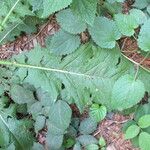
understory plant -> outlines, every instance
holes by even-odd
[[[126,139],[131,139],[134,145],[139,147],[143,150],[149,150],[150,132],[150,112],[148,100],[150,91],[150,70],[142,65],[145,60],[149,57],[150,51],[150,0],[135,0],[125,14],[123,5],[125,0],[32,0],[0,0],[0,44],[2,45],[13,41],[19,36],[29,34],[33,34],[37,32],[37,27],[48,21],[49,18],[54,18],[59,26],[59,30],[52,36],[48,36],[45,40],[45,47],[41,47],[38,43],[31,51],[24,51],[5,60],[0,60],[0,149],[5,150],[59,150],[68,149],[79,150],[83,149],[90,150],[106,149],[107,146],[104,137],[95,137],[93,133],[97,130],[98,124],[107,117],[107,112],[118,112],[122,113],[128,111],[134,115],[133,120],[126,123],[123,129]],[[142,56],[140,62],[136,62],[125,55],[122,51],[125,43],[121,44],[121,40],[128,38],[137,42],[137,53]],[[71,105],[74,105],[80,115],[88,112],[84,118],[75,115]],[[141,101],[145,94],[147,99],[146,104],[143,105]],[[82,36],[87,36],[88,40],[84,41]]]

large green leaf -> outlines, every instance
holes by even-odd
[[[78,15],[80,19],[81,19],[90,25],[93,25],[95,19],[97,7],[97,4],[98,0],[73,0],[72,7],[72,11],[73,9],[74,13]]]
[[[117,41],[121,36],[121,35],[116,25],[113,20],[111,20],[107,18],[101,17],[97,17],[95,20],[94,24],[91,28],[91,26],[88,27],[90,33],[92,37],[92,38],[96,44],[103,48],[114,48],[116,43],[116,39]]]
[[[140,48],[144,51],[150,51],[150,39],[149,41],[150,37],[150,27],[149,29],[150,23],[150,19],[148,20],[147,20],[141,28],[138,39],[138,44]]]
[[[53,53],[57,55],[64,55],[69,54],[76,50],[79,47],[80,43],[80,37],[77,35],[73,35],[68,33],[61,30],[62,31],[57,32],[53,37],[51,41],[49,49],[52,50]]]
[[[61,88],[61,84],[63,84],[67,95],[67,97],[71,98],[77,105],[81,112],[85,106],[89,104],[91,99],[97,103],[102,104],[106,106],[110,109],[112,108],[110,101],[111,94],[112,92],[112,88],[117,79],[123,75],[127,74],[134,72],[134,68],[133,65],[121,57],[119,50],[115,48],[110,51],[109,49],[102,49],[98,47],[92,46],[94,45],[88,43],[83,45],[79,48],[73,53],[63,58],[55,56],[46,49],[42,49],[36,48],[30,52],[26,52],[21,54],[15,57],[16,63],[11,63],[9,64],[21,67],[15,70],[15,74],[19,77],[21,77],[21,81],[24,83],[29,83],[37,88],[41,87],[42,90],[49,93],[51,98],[50,99],[54,102],[56,99]],[[140,78],[144,83],[149,91],[149,85],[147,81],[144,77],[146,73],[143,69],[139,69]],[[118,65],[118,60],[120,56],[122,61]],[[149,73],[147,73],[147,79],[149,79]],[[116,109],[121,107],[117,105],[115,108]],[[121,87],[118,92],[122,92]],[[21,56],[26,56],[27,59]]]
[[[131,139],[135,137],[139,134],[140,130],[140,127],[136,125],[132,125],[128,127],[125,134],[125,138],[127,139]]]
[[[133,35],[135,31],[133,30],[137,28],[139,24],[138,23],[136,18],[135,20],[135,17],[131,15],[121,14],[116,14],[115,17],[115,21],[118,27],[118,28],[122,34],[127,36],[131,36]]]
[[[51,14],[64,8],[71,4],[72,0],[43,0],[43,12],[42,17],[47,17]]]
[[[96,138],[94,136],[90,135],[81,135],[76,139],[84,146],[91,144],[97,144],[98,142]]]
[[[139,145],[141,149],[142,150],[149,150],[150,146],[150,141],[149,143],[150,139],[150,134],[149,134],[145,132],[141,132],[141,134],[139,136]]]
[[[135,0],[134,4],[132,5],[135,7],[140,8],[138,9],[142,9],[146,7],[147,7],[150,1],[148,0],[142,0],[142,2],[141,4],[141,0]]]
[[[90,118],[87,118],[85,119],[80,123],[79,130],[81,134],[90,134],[96,130],[97,126],[96,120],[95,122],[94,120]]]
[[[61,100],[57,101],[54,105],[52,105],[49,112],[49,116],[48,123],[49,133],[53,134],[54,135],[59,135],[64,134],[65,131],[68,127],[70,123],[71,119],[71,113],[72,115],[70,107],[63,101],[59,101]]]
[[[138,103],[142,98],[144,96],[145,90],[144,84],[139,80],[134,80],[134,77],[133,77],[129,75],[125,75],[121,77],[116,81],[112,90],[111,103],[113,108],[116,109],[122,110],[125,109],[129,108]]]
[[[28,120],[17,120],[13,118],[8,118],[8,116],[6,114],[2,113],[0,113],[0,118],[1,122],[0,131],[4,130],[2,134],[4,138],[5,136],[5,138],[4,142],[6,142],[7,139],[10,142],[14,142],[16,150],[17,149],[28,150],[32,147],[34,139],[32,134],[31,133],[29,129],[33,127],[32,124],[32,122]],[[12,141],[9,140],[12,139]],[[2,144],[6,144],[4,143],[2,143]],[[7,145],[9,144],[8,142]]]
[[[70,33],[75,34],[83,32],[86,28],[86,23],[85,23],[81,20],[75,15],[72,13],[71,9],[67,9],[65,10],[60,11],[57,15],[56,15],[58,23],[60,24],[61,28],[62,28],[66,31]]]
[[[139,119],[138,124],[141,128],[146,128],[150,126],[150,115],[145,115],[143,116]]]
[[[34,102],[35,98],[34,97],[33,92],[27,89],[26,89],[23,87],[19,85],[12,85],[11,87],[10,94],[11,92],[11,97],[13,100],[15,102],[19,104],[23,104],[27,103]]]
[[[52,135],[49,131],[48,134],[46,138],[46,143],[48,147],[48,149],[56,150],[60,148],[63,142],[63,135]]]

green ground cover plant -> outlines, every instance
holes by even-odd
[[[148,58],[150,53],[150,0],[135,0],[132,5],[128,13],[123,13],[123,6],[124,0],[0,0],[0,45],[13,41],[24,33],[29,34],[37,33],[37,27],[48,21],[49,17],[55,15],[56,20],[60,28],[54,35],[46,38],[46,47],[42,47],[38,44],[30,51],[24,51],[5,60],[0,60],[0,149],[5,150],[59,150],[68,149],[79,150],[83,149],[90,150],[106,149],[107,143],[103,137],[98,138],[94,137],[92,133],[96,130],[99,123],[111,112],[116,112],[128,114],[133,112],[134,116],[133,120],[129,121],[124,125],[123,129],[126,139],[131,139],[135,147],[139,147],[142,150],[149,150],[150,138],[150,104],[148,99],[150,95],[150,69],[142,66],[143,61]],[[127,37],[135,39],[138,45],[138,53],[142,55],[143,59],[138,63],[129,58],[121,52],[120,39]],[[79,117],[74,117],[71,107],[74,103],[81,114],[86,110],[89,115],[83,119]],[[81,39],[82,32],[88,34],[89,40],[85,44]],[[37,138],[42,131],[45,132],[44,142],[40,143]],[[146,104],[142,104],[141,101],[146,92],[147,100]]]

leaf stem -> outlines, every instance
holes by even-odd
[[[26,68],[35,69],[48,71],[61,73],[66,74],[74,75],[78,76],[82,76],[88,78],[93,78],[93,76],[88,75],[81,73],[77,73],[64,70],[58,69],[49,68],[45,67],[37,66],[25,64],[21,64],[16,62],[2,61],[0,61],[0,65],[3,65],[12,66]]]

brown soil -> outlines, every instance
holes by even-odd
[[[121,128],[122,130],[122,127],[123,123],[127,122],[130,119],[132,119],[132,117],[128,116],[125,117],[125,116],[118,114],[114,114],[111,119],[106,119],[102,121],[99,125],[99,126],[97,130],[94,134],[95,136],[99,138],[99,137],[103,136],[104,138],[107,142],[107,150],[138,150],[138,149],[133,147],[131,141],[129,140],[125,140],[124,137],[124,133],[123,135]]]

